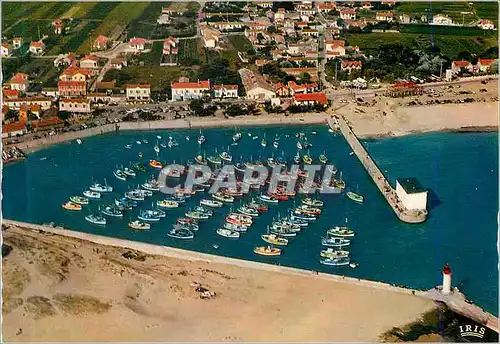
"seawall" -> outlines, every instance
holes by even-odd
[[[192,129],[255,126],[278,125],[320,124],[326,123],[325,114],[299,114],[287,116],[279,115],[275,115],[247,116],[239,118],[230,118],[226,119],[218,118],[192,118],[173,120],[147,121],[137,122],[120,122],[116,124],[108,124],[73,132],[68,132],[6,146],[15,146],[28,153],[56,144],[111,132],[117,131],[152,130],[179,129]]]

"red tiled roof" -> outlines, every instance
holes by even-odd
[[[295,100],[299,102],[312,101],[317,102],[323,104],[328,104],[328,100],[324,92],[319,92],[317,93],[313,93],[297,94],[294,96]]]
[[[15,37],[14,36],[13,41],[23,41],[23,38],[21,37]]]
[[[497,60],[493,59],[483,59],[479,58],[478,60],[478,64],[481,64],[483,66],[488,66],[492,64]]]
[[[75,66],[71,66],[69,67],[63,71],[62,75],[67,75],[72,76],[78,74],[82,74],[86,75],[86,76],[90,74],[90,71],[86,69],[80,68]]]
[[[59,118],[54,116],[48,119],[43,120],[33,121],[31,123],[32,126],[36,128],[50,126],[59,125],[57,124],[61,124],[64,122]]]
[[[303,90],[309,88],[316,88],[318,84],[314,83],[298,85],[295,81],[289,81],[287,85],[295,91],[298,91]]]
[[[488,20],[480,20],[480,24],[487,24],[492,23]]]
[[[106,43],[110,40],[109,39],[107,36],[101,35],[97,37],[94,41],[94,44],[95,46],[97,42],[99,45],[103,45],[108,44]]]
[[[58,81],[58,87],[71,86],[79,86],[83,88],[87,87],[86,86],[86,83],[83,81]]]
[[[405,88],[419,88],[421,87],[413,82],[409,81],[410,82],[406,82],[398,83],[390,86],[393,88],[400,88],[398,89]]]
[[[342,61],[341,66],[341,68],[360,67],[362,66],[362,62],[360,61]]]
[[[356,12],[357,11],[350,9],[344,9],[346,10],[341,10],[340,13],[343,14],[354,14],[355,16]]]
[[[181,89],[184,88],[192,89],[201,88],[205,88],[209,89],[210,88],[210,84],[209,80],[201,80],[203,81],[195,82],[182,82],[172,83],[171,88]]]
[[[318,4],[318,8],[321,9],[335,9],[336,7],[335,3],[331,3],[333,2],[329,3],[322,3]]]
[[[389,12],[377,12],[376,15],[376,17],[393,17],[393,13]]]
[[[344,47],[345,45],[345,41],[343,40],[329,40],[324,42],[326,43],[324,44],[331,45],[332,45],[333,48],[338,47]]]
[[[2,126],[2,132],[5,133],[16,131],[19,131],[25,129],[26,127],[25,123],[18,122],[14,122],[14,123],[7,124]]]
[[[130,39],[130,45],[133,46],[140,45],[144,45],[146,40],[143,38],[137,38],[135,37]]]
[[[6,98],[17,98],[19,95],[19,91],[17,90],[5,89],[7,90],[3,90],[3,93]]]
[[[127,88],[150,88],[150,84],[129,84],[125,85],[126,87]]]
[[[459,61],[453,61],[453,64],[457,67],[461,68],[462,67],[466,67],[471,65],[472,64],[468,61],[465,61],[461,60]]]
[[[42,47],[43,43],[44,42],[37,41],[39,42],[31,42],[30,45],[32,47]]]
[[[95,55],[85,55],[84,58],[80,59],[82,60],[86,60],[99,61],[99,57]]]

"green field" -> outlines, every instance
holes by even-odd
[[[399,30],[403,33],[416,33],[430,35],[442,35],[465,36],[497,36],[497,31],[488,30],[484,30],[480,28],[476,27],[464,27],[442,26],[434,26],[425,24],[419,25],[410,24],[408,25],[402,25]]]
[[[25,41],[31,42],[32,41],[37,41],[45,35],[53,34],[53,29],[51,25],[52,20],[24,20],[14,25],[8,32],[7,37],[23,37]]]
[[[148,66],[135,66],[131,67],[128,67],[123,70],[129,73],[132,77],[129,83],[150,83],[152,91],[156,91],[163,90],[169,86],[171,82],[177,80],[181,74],[182,70],[180,67],[170,67]]]
[[[136,57],[133,58],[135,58],[139,61],[143,62],[145,66],[159,66],[162,54],[163,46],[163,42],[154,42],[151,48],[151,52],[147,53],[142,53]]]
[[[481,37],[465,36],[439,35],[429,35],[406,33],[367,33],[363,34],[347,34],[345,38],[350,46],[358,45],[362,50],[369,51],[379,50],[381,46],[391,44],[400,44],[416,49],[422,50],[429,49],[433,43],[440,50],[442,55],[446,56],[451,59],[456,59],[460,52],[468,52],[480,55],[490,48],[498,45],[496,36]]]
[[[60,71],[54,67],[52,59],[10,59],[3,62],[3,76],[7,81],[15,72],[20,72],[29,74],[33,84],[38,86],[49,87],[56,87]]]
[[[473,5],[477,16],[481,19],[487,19],[493,21],[496,27],[498,26],[498,3],[496,2],[475,2],[474,5]]]
[[[253,48],[252,44],[248,40],[243,34],[241,35],[234,35],[228,36],[228,38],[230,42],[234,47],[237,51],[246,53],[249,49],[253,49]]]
[[[203,48],[202,43],[200,39],[187,39],[179,41],[179,65],[191,66],[202,63],[201,57]]]
[[[477,19],[477,17],[474,13],[474,6],[470,5],[466,2],[460,2],[452,1],[440,2],[430,1],[424,2],[411,1],[407,2],[397,2],[397,11],[409,14],[414,13],[418,13],[422,14],[426,13],[437,14],[444,14],[450,16],[454,22],[460,23],[464,22],[466,24]],[[462,12],[472,12],[469,14],[462,14]]]
[[[129,32],[129,36],[134,36],[147,38],[151,38],[153,34],[155,28],[157,24],[156,21],[161,13],[161,9],[169,4],[168,2],[151,2],[145,9],[134,21],[130,23],[127,29]]]

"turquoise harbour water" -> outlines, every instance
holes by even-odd
[[[257,256],[253,253],[253,246],[266,244],[259,238],[273,218],[294,205],[292,200],[269,206],[270,210],[256,220],[250,230],[238,240],[223,238],[215,233],[229,210],[228,205],[202,225],[194,240],[186,241],[172,239],[165,234],[190,206],[198,205],[200,199],[209,197],[205,194],[196,194],[179,209],[169,210],[166,218],[153,225],[151,231],[137,232],[127,228],[128,221],[137,217],[138,209],[126,212],[123,219],[110,219],[104,228],[85,222],[84,216],[91,210],[96,212],[98,205],[112,204],[114,199],[152,175],[152,169],[138,175],[133,181],[120,181],[113,176],[113,168],[137,160],[138,151],[144,152],[144,162],[156,157],[153,147],[157,140],[155,135],[161,135],[165,141],[170,135],[180,143],[179,147],[161,150],[160,159],[184,164],[199,154],[198,131],[182,130],[114,133],[85,139],[82,145],[70,142],[34,152],[24,161],[5,166],[3,172],[3,217],[38,224],[52,222],[75,230],[221,255],[386,282],[415,288],[428,289],[441,283],[441,270],[444,263],[450,263],[453,271],[453,281],[471,300],[494,314],[498,314],[497,230],[498,188],[498,139],[496,133],[440,133],[363,141],[368,151],[393,183],[397,177],[416,176],[429,191],[430,216],[425,223],[416,225],[404,224],[397,219],[355,156],[348,155],[351,151],[342,136],[328,133],[326,126],[242,128],[243,137],[238,146],[229,148],[234,158],[256,159],[261,155],[263,161],[274,152],[276,156],[283,154],[291,160],[297,151],[295,133],[304,132],[312,144],[311,153],[315,161],[324,150],[332,163],[342,171],[348,190],[359,191],[365,198],[364,205],[356,204],[344,195],[320,195],[325,204],[324,211],[317,221],[306,228],[284,248],[282,256],[273,258]],[[352,261],[360,264],[358,268],[324,266],[319,263],[320,241],[328,228],[345,222],[346,216],[356,235],[350,247]],[[62,203],[90,186],[93,180],[103,182],[105,178],[115,191],[84,207],[83,212],[70,212],[61,208]],[[234,129],[212,129],[203,131],[208,141],[201,147],[209,156],[216,148],[221,152],[230,144]],[[128,151],[124,145],[147,138],[149,144],[135,145]],[[275,134],[281,137],[279,150],[271,147]],[[261,148],[260,141],[265,133],[269,143],[267,148]],[[138,208],[151,208],[151,200],[147,200]],[[249,132],[260,137],[254,141],[248,136]],[[161,199],[162,195],[154,195],[153,200]]]

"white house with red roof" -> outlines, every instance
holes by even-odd
[[[477,64],[478,65],[476,65],[480,72],[482,72],[486,73],[491,71],[491,66],[495,63],[496,59],[485,59],[479,58]]]
[[[353,9],[344,9],[340,11],[340,18],[344,20],[349,19],[353,20],[356,19],[356,11]]]
[[[1,57],[8,56],[13,52],[11,51],[13,50],[11,44],[8,44],[10,43],[4,41],[4,42],[1,43]]]
[[[99,61],[99,57],[95,55],[85,55],[80,61],[80,68],[92,70],[93,69],[98,69],[99,67],[98,63]]]
[[[14,37],[13,40],[13,49],[17,49],[21,47],[22,46],[24,41],[22,37]]]
[[[178,39],[170,36],[163,43],[163,54],[168,55],[172,54],[176,54],[178,53],[178,49],[177,45],[178,43]]]
[[[343,56],[346,54],[345,47],[345,41],[341,40],[327,40],[326,42],[325,40],[326,56],[326,60],[331,59],[339,56]]]
[[[132,48],[138,51],[142,51],[145,50],[146,41],[144,38],[134,37],[130,39],[129,44],[130,48]]]
[[[308,106],[316,105],[320,105],[327,106],[328,104],[328,100],[325,93],[323,92],[316,92],[318,93],[313,93],[295,94],[294,97],[294,101],[295,105],[310,105]]]
[[[470,72],[474,72],[473,71],[474,66],[468,61],[461,60],[459,61],[452,61],[451,67],[452,73],[457,74],[460,72],[461,72],[462,68],[463,68]]]
[[[106,50],[108,47],[109,39],[108,37],[103,35],[99,35],[94,41],[92,47],[93,49],[98,50]]]
[[[43,53],[45,49],[45,43],[44,45],[43,41],[37,41],[35,42],[31,42],[29,48],[29,50],[32,54],[39,55]]]
[[[128,101],[150,101],[150,92],[151,94],[150,85],[148,84],[127,84],[125,88],[126,88],[126,97]]]
[[[227,85],[222,84],[218,85],[214,85],[213,87],[214,95],[215,98],[238,98],[238,85]]]
[[[494,23],[488,20],[480,20],[478,27],[480,27],[485,30],[494,30],[495,28],[495,27]]]
[[[64,98],[59,101],[59,110],[62,111],[72,112],[79,113],[91,113],[90,99],[86,98]]]
[[[24,73],[16,73],[10,80],[8,83],[10,87],[11,90],[16,90],[22,92],[26,92],[29,86],[29,75]]]
[[[389,12],[377,12],[376,15],[376,20],[381,21],[392,22],[394,17],[393,13]]]
[[[322,13],[327,12],[334,11],[336,8],[336,4],[333,2],[326,2],[322,3],[317,3],[316,6],[318,11]]]
[[[197,82],[177,82],[171,84],[172,96],[172,100],[177,101],[189,100],[202,98],[204,94],[208,93],[210,90],[210,84],[209,80],[201,80],[203,81],[198,80]]]
[[[318,85],[317,83],[302,84],[298,84],[294,81],[289,81],[288,84],[289,90],[289,94],[292,95],[298,94],[313,93],[317,91]]]

